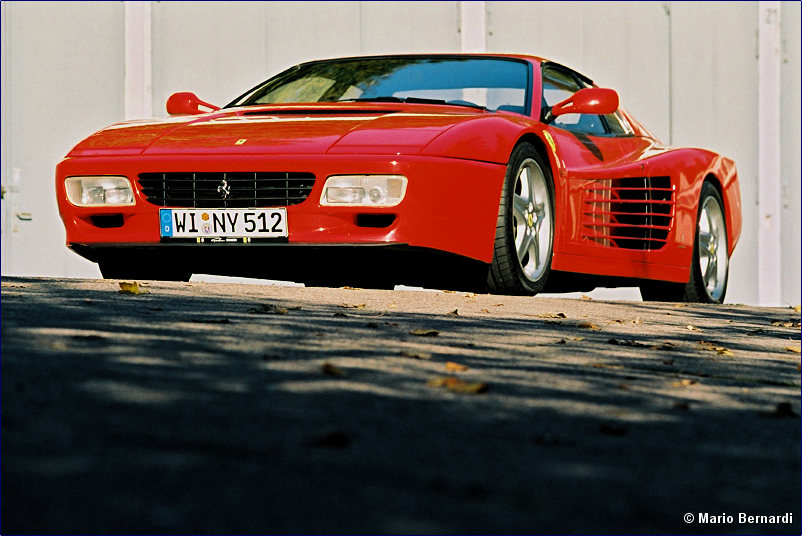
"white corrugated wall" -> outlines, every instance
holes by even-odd
[[[2,183],[6,193],[2,202],[2,274],[98,277],[96,266],[67,251],[53,193],[53,167],[78,140],[100,127],[149,110],[163,116],[165,99],[174,91],[194,91],[205,100],[223,105],[267,77],[298,62],[315,58],[374,53],[475,51],[532,53],[558,60],[619,91],[623,105],[666,143],[707,147],[737,160],[743,195],[744,234],[733,259],[728,301],[764,305],[797,304],[800,300],[800,8],[799,2],[184,2],[2,2]],[[760,121],[759,110],[769,109],[779,94],[779,125]],[[637,297],[631,290],[602,296]],[[772,58],[771,39],[780,43]],[[780,172],[771,172],[773,157]]]

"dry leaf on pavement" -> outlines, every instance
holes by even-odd
[[[463,372],[469,370],[469,367],[455,362],[447,361],[445,365],[446,370],[450,372]]]
[[[342,377],[346,375],[343,370],[329,362],[324,362],[322,366],[322,372],[327,375],[335,377]]]
[[[140,287],[139,283],[135,282],[125,282],[121,281],[119,284],[121,290],[119,292],[122,294],[127,294],[138,295],[148,293],[148,291]]]
[[[420,336],[433,337],[439,335],[439,331],[431,329],[416,329],[408,331],[410,335]]]
[[[405,357],[423,360],[428,360],[432,358],[432,354],[427,352],[418,351],[402,350],[399,354],[403,357]]]
[[[549,313],[537,314],[536,316],[539,318],[551,318],[549,319],[556,318],[566,318],[566,314],[561,312],[557,313]]]
[[[789,346],[784,348],[787,351],[793,353],[800,354],[800,346]]]
[[[600,330],[602,329],[598,326],[592,323],[588,322],[582,322],[578,324],[578,327],[593,330]]]
[[[701,329],[689,324],[690,325],[686,325],[686,329],[690,331],[701,331]]]

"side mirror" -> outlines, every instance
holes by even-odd
[[[169,115],[195,115],[212,111],[218,111],[220,107],[201,101],[194,93],[188,92],[179,92],[171,95],[166,102],[166,110]],[[200,110],[201,106],[209,109],[207,110]]]
[[[546,115],[545,121],[548,123],[558,116],[572,113],[604,115],[613,113],[619,108],[619,98],[616,92],[611,89],[591,87],[579,90],[570,97],[559,103],[554,105]]]

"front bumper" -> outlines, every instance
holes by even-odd
[[[182,155],[165,156],[78,157],[65,159],[57,166],[56,189],[60,213],[65,226],[68,244],[78,251],[105,244],[115,248],[152,246],[162,243],[159,233],[159,207],[146,201],[138,187],[137,175],[146,172],[202,172],[267,171],[312,172],[317,178],[308,198],[300,204],[287,207],[288,244],[307,246],[333,244],[399,244],[451,253],[488,264],[492,259],[494,234],[505,165],[436,157],[402,156],[348,156]],[[388,208],[320,206],[319,199],[326,177],[343,174],[402,174],[409,180],[405,199],[397,206]],[[64,190],[64,178],[77,175],[119,175],[128,177],[134,186],[136,205],[128,207],[77,207],[67,202]],[[387,216],[382,218],[370,218],[376,215]]]

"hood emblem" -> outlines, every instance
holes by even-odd
[[[227,199],[231,192],[231,188],[228,183],[225,179],[223,179],[217,189],[217,192],[222,195],[222,199]]]
[[[247,139],[238,139],[235,143],[235,145],[242,145],[247,142]]]

